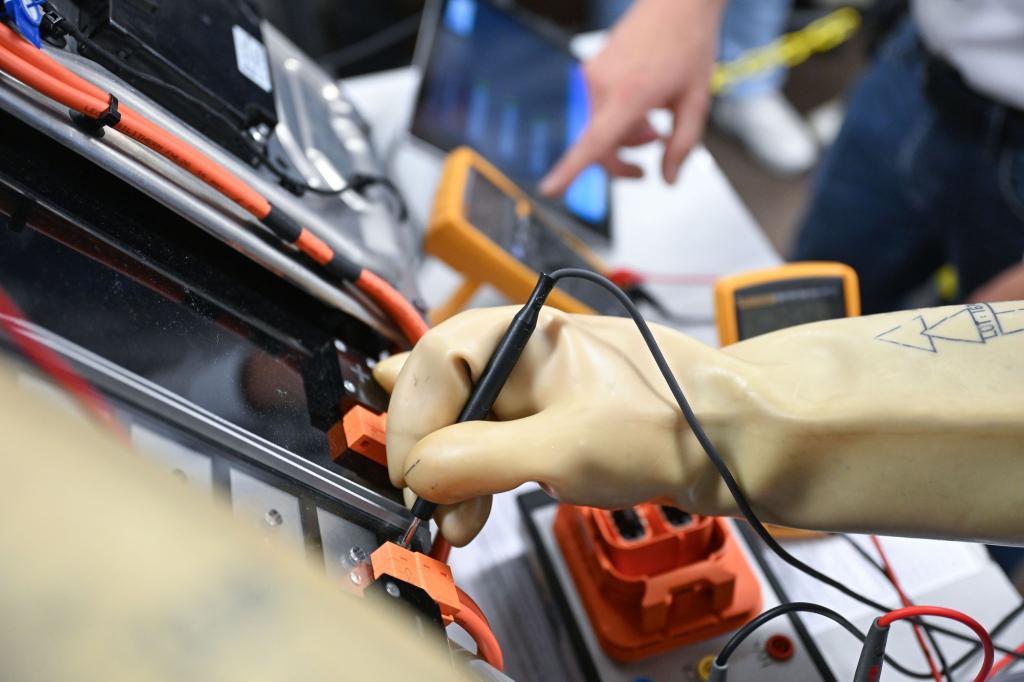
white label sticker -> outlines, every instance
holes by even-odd
[[[267,50],[263,44],[240,26],[235,25],[232,29],[238,69],[245,76],[265,91],[269,93],[272,89],[271,76]]]

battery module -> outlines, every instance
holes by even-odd
[[[78,28],[95,47],[80,43],[77,50],[132,84],[200,132],[242,158],[250,160],[252,149],[240,133],[263,125],[271,131],[277,122],[271,68],[261,29],[261,14],[253,3],[243,0],[56,0],[51,3],[68,22],[77,20]]]

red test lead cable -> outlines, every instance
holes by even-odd
[[[900,600],[904,607],[914,606],[903,588],[893,568],[886,552],[877,536],[871,534],[870,539],[879,555],[884,574],[897,593]],[[916,639],[924,655],[935,682],[942,682],[942,676],[923,635],[923,629],[921,625],[914,623],[912,625]]]
[[[107,429],[124,440],[128,440],[127,433],[104,398],[70,366],[67,361],[57,353],[28,335],[18,324],[25,322],[25,318],[19,308],[3,289],[0,289],[0,325],[27,359],[44,372],[59,386],[74,398],[84,411]]]
[[[973,630],[981,642],[984,653],[981,669],[973,682],[986,682],[993,666],[994,650],[990,635],[982,625],[969,616],[953,609],[934,606],[911,606],[888,612],[875,620],[867,634],[854,677],[854,682],[877,682],[881,675],[889,629],[893,622],[927,616],[941,617],[957,621]]]
[[[621,288],[628,289],[643,285],[650,284],[685,286],[705,286],[712,285],[720,276],[716,275],[696,273],[650,273],[622,267],[613,269],[604,275]]]
[[[995,678],[997,674],[1019,660],[1017,657],[1011,654],[1007,654],[993,666],[989,674],[989,678],[990,680]],[[1024,643],[1014,650],[1014,654],[1024,654]]]

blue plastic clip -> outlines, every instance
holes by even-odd
[[[41,48],[40,25],[43,15],[41,7],[43,0],[4,0],[0,10],[0,17],[5,16],[11,18],[20,33],[37,48]]]

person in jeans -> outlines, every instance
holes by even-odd
[[[831,259],[851,264],[860,274],[864,312],[881,312],[901,307],[907,296],[946,262],[957,267],[961,298],[967,300],[1010,300],[1024,298],[1024,55],[1024,3],[1019,0],[911,0],[913,16],[898,28],[853,92],[843,129],[823,161],[793,255],[795,259]],[[618,149],[658,139],[646,121],[649,110],[664,107],[674,114],[674,128],[664,141],[662,175],[672,183],[687,152],[699,141],[709,105],[709,80],[724,1],[637,0],[612,32],[605,49],[586,65],[593,103],[591,125],[542,183],[542,191],[557,195],[588,164],[600,162],[615,176],[637,177],[642,170],[618,158]]]
[[[844,127],[824,160],[792,257],[799,260],[840,260],[853,266],[860,275],[864,313],[883,312],[900,308],[909,293],[927,281],[943,264],[953,264],[958,274],[961,295],[980,300],[1010,299],[1024,294],[1024,84],[1024,4],[1013,10],[1009,3],[929,1],[916,3],[914,16],[899,27],[853,93]],[[988,7],[989,16],[969,16],[956,5]],[[1019,40],[1014,44],[997,39],[1003,32],[1016,30]],[[1001,27],[995,17],[1002,13],[1008,21]]]
[[[719,95],[711,109],[711,118],[718,128],[739,140],[762,166],[780,175],[802,174],[812,168],[818,158],[818,143],[809,127],[782,92],[788,70],[780,67],[757,74],[732,85]],[[792,8],[792,0],[729,0],[722,23],[718,59],[723,62],[733,62],[752,50],[766,46],[780,37]]]

